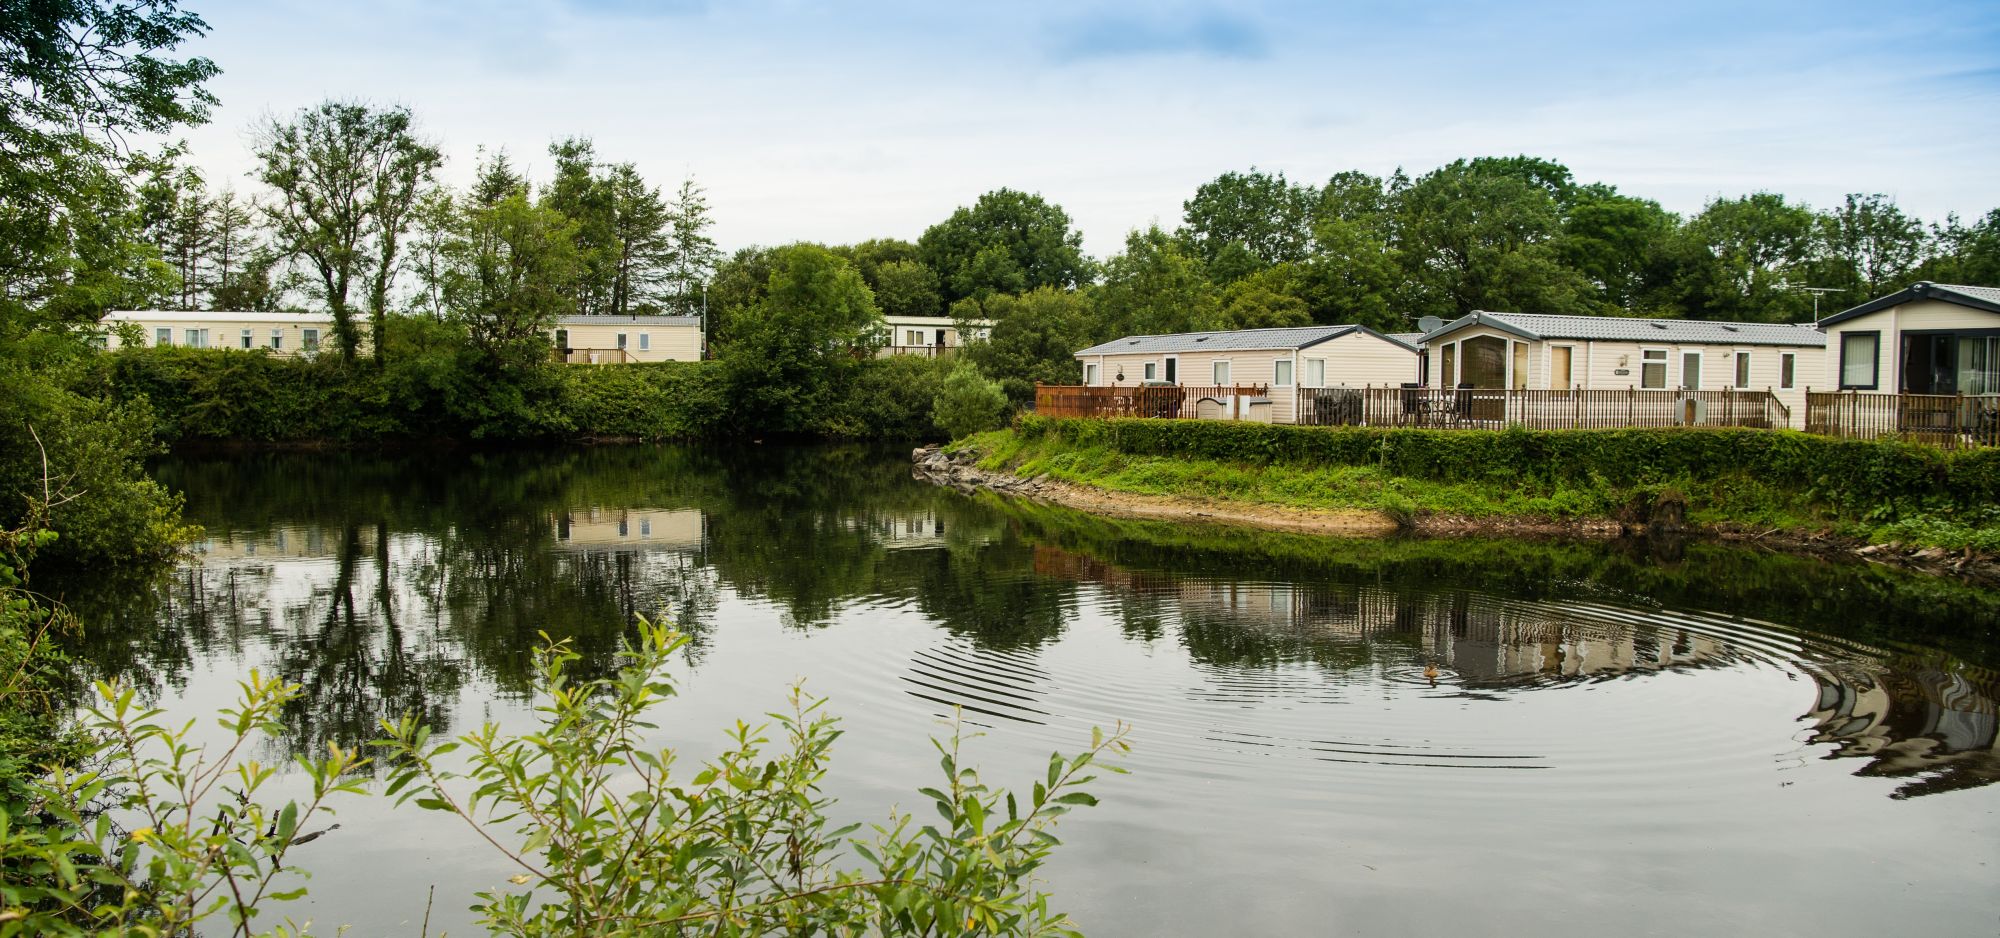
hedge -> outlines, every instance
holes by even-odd
[[[1952,451],[1892,440],[1836,439],[1786,430],[1676,428],[1596,430],[1450,430],[1356,427],[1323,428],[1221,421],[1051,418],[1030,415],[1019,420],[1018,431],[1025,439],[1050,438],[1074,446],[1100,446],[1131,455],[1182,457],[1253,464],[1322,465],[1373,465],[1399,476],[1445,482],[1505,481],[1598,482],[1620,487],[1745,477],[1810,496],[1846,511],[1867,511],[1881,506],[1919,504],[1931,509],[1974,509],[2000,502],[2000,449]]]

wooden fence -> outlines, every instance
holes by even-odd
[[[1116,387],[1047,385],[1037,384],[1035,413],[1055,417],[1122,417],[1243,419],[1251,416],[1252,401],[1268,400],[1268,385],[1206,386],[1175,386],[1169,385]]]
[[[1770,391],[1610,390],[1449,389],[1394,387],[1299,388],[1296,422],[1303,425],[1334,426],[1347,425],[1494,429],[1517,424],[1531,429],[1632,428],[1694,426],[1781,428],[1791,426],[1791,410]]]
[[[1851,392],[1807,392],[1805,428],[1808,432],[1838,437],[1871,438],[1889,436],[1951,448],[1976,445],[1989,446],[2000,445],[2000,395],[1933,395]]]

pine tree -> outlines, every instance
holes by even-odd
[[[703,298],[699,293],[713,276],[722,255],[715,242],[706,233],[713,223],[704,190],[691,179],[683,182],[671,207],[673,237],[672,272],[670,278],[671,301],[679,314],[692,315],[701,312]]]

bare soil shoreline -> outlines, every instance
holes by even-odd
[[[1344,537],[1380,537],[1404,531],[1426,536],[1551,537],[1612,538],[1664,533],[1702,537],[1757,548],[1896,566],[1985,585],[2000,586],[2000,559],[1974,553],[1871,544],[1852,539],[1779,530],[1756,531],[1732,525],[1680,525],[1677,518],[1665,526],[1610,519],[1557,519],[1530,517],[1467,517],[1427,514],[1401,520],[1381,511],[1363,509],[1327,510],[1112,491],[1045,477],[1027,477],[979,468],[974,453],[949,454],[937,446],[924,446],[913,451],[913,476],[967,493],[986,491],[1058,505],[1108,517],[1233,525],[1291,533]]]

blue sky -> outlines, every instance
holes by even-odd
[[[1976,216],[2000,205],[2000,3],[1676,3],[1620,9],[1610,3],[1270,3],[1254,4],[654,2],[643,0],[499,0],[481,4],[184,0],[212,29],[193,49],[224,68],[212,87],[224,102],[211,125],[185,133],[197,164],[249,191],[248,130],[257,119],[335,97],[408,105],[450,156],[447,179],[467,180],[482,144],[544,171],[551,138],[589,135],[604,158],[632,162],[668,188],[690,174],[709,189],[724,248],[806,239],[833,242],[916,235],[983,191],[1003,186],[1039,192],[1068,209],[1095,255],[1115,251],[1127,230],[1156,221],[1171,227],[1196,186],[1224,171],[1254,166],[1317,182],[1342,169],[1420,172],[1460,156],[1534,154],[1684,213],[1717,196],[1769,189],[1824,206],[1849,191],[1886,192],[1920,217]]]

